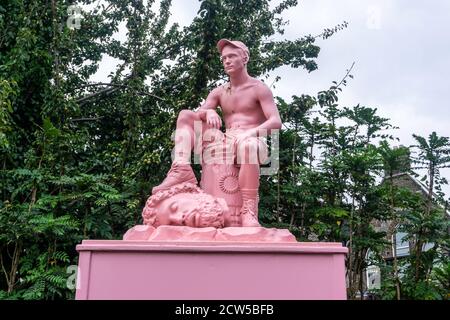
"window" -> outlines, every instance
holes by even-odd
[[[372,265],[367,267],[366,272],[367,280],[366,278],[367,284],[367,289],[370,290],[376,289],[380,289],[381,279],[381,275],[380,268],[376,266]]]
[[[395,235],[396,239],[396,249],[397,257],[404,257],[410,255],[410,244],[408,240],[406,240],[407,233],[398,231]],[[427,243],[423,245],[423,251],[427,251],[433,247],[435,245],[432,243]]]
[[[376,265],[374,264],[375,262],[375,258],[371,250],[368,250],[367,254],[366,255],[366,261],[368,265],[366,269],[366,279],[367,289],[370,290],[376,289],[380,289],[381,279],[381,272],[380,268]]]
[[[395,234],[396,240],[396,256],[399,257],[407,256],[410,254],[409,241],[407,240],[406,239],[407,234],[404,232],[398,232]]]

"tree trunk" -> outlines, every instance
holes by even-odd
[[[360,255],[360,259],[361,263],[359,273],[359,286],[360,296],[360,300],[364,300],[364,285],[363,287],[364,281],[364,271],[365,269],[362,264],[364,263],[365,257],[365,250],[362,250]]]
[[[295,209],[292,208],[291,218],[290,220],[290,224],[289,228],[292,228],[294,224],[296,214],[295,213]]]
[[[279,222],[283,221],[281,220],[280,209],[280,170],[278,170],[277,175],[277,222],[281,223]]]
[[[400,283],[398,273],[397,249],[396,232],[397,223],[397,218],[394,206],[393,181],[393,172],[391,169],[389,173],[390,177],[390,207],[391,215],[393,218],[394,227],[393,240],[393,255],[394,271],[394,275],[396,290],[396,294],[397,300],[401,300]]]
[[[348,276],[349,281],[350,297],[352,300],[354,296],[353,289],[353,262],[352,264],[353,256],[353,249],[352,251],[353,245],[353,239],[352,235],[353,231],[353,217],[355,204],[355,200],[353,194],[352,197],[352,204],[350,216],[349,227],[349,250],[348,254],[349,260],[349,265],[348,267],[349,277]]]
[[[397,250],[396,231],[394,231],[393,236],[393,257],[394,271],[394,275],[396,290],[396,296],[397,300],[401,300],[400,285],[400,283],[398,273],[398,269]],[[395,220],[394,223],[395,224],[396,224]]]
[[[422,236],[425,231],[421,227],[417,236],[417,241],[415,247],[416,258],[415,271],[415,280],[416,284],[420,279],[421,277],[422,255],[423,244]],[[427,199],[425,211],[426,218],[431,214],[434,183],[435,168],[435,164],[430,160],[429,171],[429,183]]]
[[[305,221],[304,220],[306,207],[306,203],[305,202],[302,204],[301,215],[301,226],[300,224],[301,234],[303,236],[305,236],[306,232],[305,231],[304,225]]]
[[[22,244],[21,240],[17,240],[14,246],[14,250],[11,262],[11,266],[9,274],[8,273],[5,268],[2,254],[0,252],[0,260],[3,271],[5,275],[6,280],[8,289],[7,290],[8,294],[11,293],[14,289],[16,282],[17,273],[22,249]]]
[[[423,244],[421,239],[422,237],[422,231],[420,230],[418,236],[417,234],[417,239],[415,247],[415,255],[416,253],[415,260],[415,281],[416,283],[419,282],[420,276],[420,272],[421,262],[422,256],[421,258],[422,248]]]

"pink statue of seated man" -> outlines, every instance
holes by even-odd
[[[190,165],[191,152],[194,145],[198,144],[197,123],[203,124],[201,133],[203,138],[206,129],[217,130],[214,143],[219,142],[228,152],[226,158],[233,161],[238,169],[237,180],[242,205],[238,214],[241,220],[239,225],[245,227],[259,227],[258,216],[258,196],[260,165],[264,160],[260,158],[255,161],[250,155],[255,154],[267,154],[266,146],[264,136],[271,130],[281,128],[281,120],[271,90],[262,82],[250,76],[247,71],[247,64],[249,60],[249,50],[243,42],[223,39],[218,42],[217,46],[225,71],[229,76],[229,82],[216,88],[210,92],[206,100],[197,112],[183,109],[178,116],[175,137],[175,156],[172,166],[165,179],[160,185],[153,188],[152,192],[153,196],[178,184],[188,182],[196,184],[197,181]],[[222,110],[226,130],[225,134],[219,131],[222,125],[222,121],[216,111],[219,106]]]

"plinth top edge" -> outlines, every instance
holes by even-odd
[[[77,245],[76,250],[80,252],[83,251],[131,251],[140,252],[145,251],[174,252],[251,252],[296,253],[340,253],[344,254],[348,253],[348,249],[340,243],[332,242],[244,242],[222,241],[152,241],[144,240],[140,241],[108,240],[83,240],[81,244]]]

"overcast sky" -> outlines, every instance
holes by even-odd
[[[427,137],[434,130],[441,136],[450,137],[450,127],[447,122],[450,117],[450,104],[446,95],[450,93],[449,77],[450,73],[450,0],[432,0],[428,1],[406,0],[300,0],[298,6],[285,11],[284,18],[290,21],[283,38],[292,40],[309,34],[316,35],[321,33],[323,29],[333,27],[345,21],[349,23],[348,27],[326,40],[318,39],[317,44],[322,48],[317,61],[319,69],[309,73],[302,69],[279,68],[273,72],[272,77],[280,75],[281,79],[273,90],[275,94],[287,100],[293,95],[309,94],[314,95],[319,91],[328,88],[334,80],[339,81],[354,61],[355,65],[352,72],[354,79],[350,79],[340,96],[340,105],[350,107],[358,104],[378,108],[379,115],[391,119],[391,124],[401,128],[393,133],[400,138],[400,143],[407,146],[414,144],[413,133]],[[199,8],[199,0],[173,0],[171,21],[184,25],[191,23]],[[442,169],[441,174],[450,180],[450,169]],[[448,197],[450,193],[450,187],[446,186],[444,190]]]

